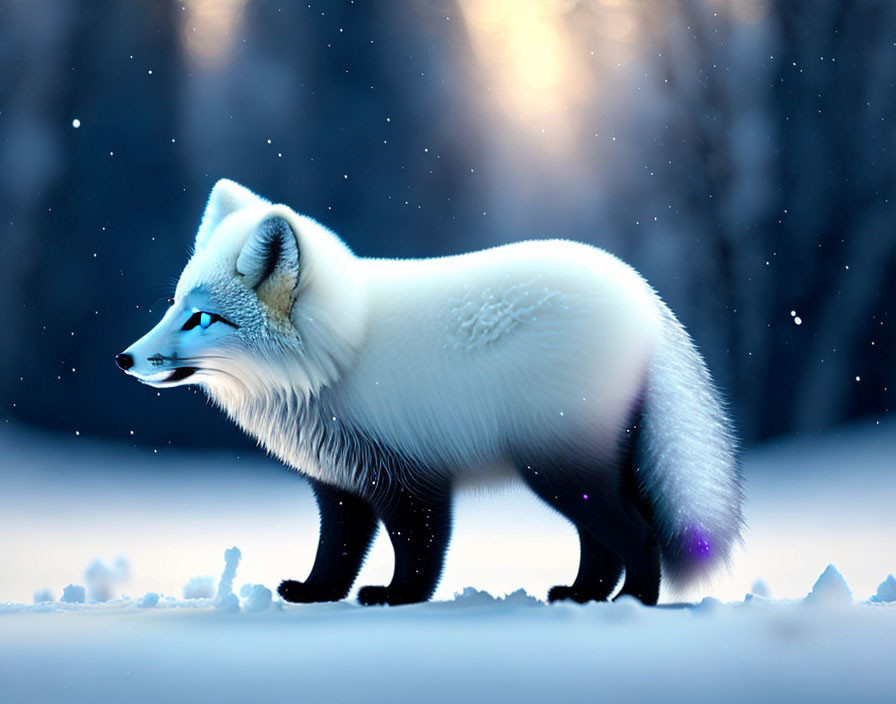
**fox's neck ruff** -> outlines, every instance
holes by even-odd
[[[294,216],[289,219],[299,237],[301,283],[291,310],[281,318],[270,317],[264,339],[250,341],[250,354],[234,361],[227,375],[217,375],[206,384],[208,394],[228,415],[266,449],[288,465],[314,476],[321,472],[319,458],[325,446],[334,444],[324,440],[325,419],[334,417],[334,412],[324,407],[328,389],[338,384],[341,377],[354,363],[358,350],[365,342],[367,323],[366,284],[363,268],[351,251],[330,231],[308,218]]]
[[[359,442],[342,426],[337,412],[332,406],[330,390],[352,363],[356,352],[355,347],[331,332],[320,320],[301,319],[301,334],[290,336],[290,344],[281,344],[274,355],[266,359],[233,359],[232,369],[209,380],[204,387],[210,398],[226,412],[228,416],[270,452],[286,464],[309,475],[327,479],[346,486],[357,486],[359,479]]]
[[[240,383],[218,384],[207,388],[209,395],[237,424],[258,441],[260,445],[287,465],[307,475],[344,488],[371,492],[393,481],[413,480],[404,461],[368,435],[349,425],[340,417],[328,386],[323,386],[309,394],[306,388],[290,386],[249,374]]]

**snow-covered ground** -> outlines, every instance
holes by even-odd
[[[464,600],[391,609],[366,609],[348,604],[305,606],[252,614],[198,610],[104,611],[44,614],[17,613],[0,616],[0,699],[5,702],[250,702],[254,701],[341,702],[598,702],[602,701],[819,702],[893,701],[896,678],[893,668],[893,640],[896,633],[896,608],[888,606],[812,609],[806,605],[754,604],[691,610],[648,610],[632,604],[530,606],[504,603],[465,604]]]
[[[896,696],[896,673],[890,664],[896,635],[896,604],[824,603],[845,601],[837,574],[829,570],[814,604],[800,601],[830,562],[845,576],[856,602],[867,601],[896,565],[896,424],[870,422],[820,438],[793,439],[753,450],[746,457],[748,534],[729,574],[687,595],[664,595],[665,607],[648,610],[634,603],[546,606],[521,594],[497,600],[464,587],[505,595],[521,588],[541,599],[552,584],[569,582],[576,570],[577,546],[573,530],[521,489],[461,496],[457,504],[456,529],[437,603],[390,609],[364,609],[353,604],[268,606],[262,588],[244,589],[241,612],[214,607],[214,599],[184,599],[184,587],[212,597],[224,567],[224,549],[236,545],[243,551],[232,589],[261,584],[273,590],[282,577],[304,578],[316,547],[316,513],[305,484],[260,455],[137,449],[75,437],[62,439],[7,426],[0,430],[0,701],[238,701],[270,695],[315,702],[349,700],[514,701],[594,700],[598,698],[749,701],[758,697],[823,701],[887,700]],[[381,535],[357,584],[386,583],[391,573],[391,551]],[[57,600],[69,584],[86,587],[87,598],[116,597],[107,603],[30,605],[38,589]],[[779,601],[743,598],[759,578]],[[682,598],[699,605],[681,608],[671,603]]]

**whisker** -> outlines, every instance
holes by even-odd
[[[147,310],[151,313],[155,306],[161,302],[164,302],[166,309],[169,298],[165,297],[159,297],[151,304]]]

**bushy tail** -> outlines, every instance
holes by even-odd
[[[740,539],[743,493],[732,427],[706,366],[688,333],[665,303],[657,299],[663,319],[660,341],[649,371],[636,450],[636,465],[642,488],[652,506],[662,554],[664,577],[679,587],[707,575],[714,567],[728,562],[731,550]]]

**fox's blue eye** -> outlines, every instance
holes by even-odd
[[[192,314],[184,324],[181,329],[184,331],[190,331],[198,326],[205,330],[213,321],[210,313],[194,310]]]
[[[194,309],[192,314],[183,325],[181,331],[188,331],[198,327],[204,330],[208,328],[212,323],[220,322],[236,329],[238,326],[222,317],[216,313],[211,313]]]

